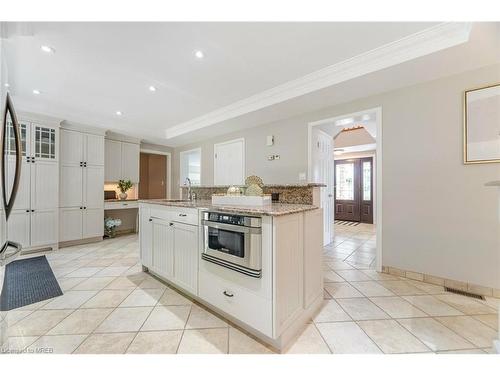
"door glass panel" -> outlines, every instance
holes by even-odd
[[[336,200],[354,200],[354,163],[347,163],[345,164],[336,164]]]
[[[35,126],[35,158],[55,159],[55,129],[48,128],[39,126]]]
[[[371,199],[371,162],[363,162],[362,166],[363,186],[363,200],[366,201],[370,201]]]

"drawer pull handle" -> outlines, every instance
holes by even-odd
[[[234,295],[235,294],[229,293],[226,291],[224,291],[223,294],[228,297],[233,297]]]
[[[186,214],[179,214],[179,217],[185,217],[188,215]]]
[[[149,218],[149,222],[152,222],[154,220],[151,218]]]

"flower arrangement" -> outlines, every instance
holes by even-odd
[[[118,185],[118,187],[121,193],[119,195],[121,200],[122,199],[123,200],[127,198],[127,194],[126,193],[133,185],[131,181],[129,180],[119,180]]]
[[[119,219],[115,219],[110,217],[108,217],[104,219],[104,231],[106,236],[111,238],[115,237],[116,233],[116,228],[120,226],[123,222]]]

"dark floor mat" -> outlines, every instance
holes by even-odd
[[[17,260],[7,265],[5,270],[4,283],[0,299],[0,311],[7,311],[24,306],[62,295],[63,293],[59,285],[45,256],[39,256],[32,258]]]

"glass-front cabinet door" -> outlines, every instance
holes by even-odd
[[[56,129],[36,124],[32,124],[33,140],[33,150],[32,155],[37,159],[41,159],[49,161],[56,161],[57,152],[56,149]]]
[[[30,124],[23,122],[19,122],[19,129],[21,141],[22,157],[25,158],[30,152],[30,142],[29,138],[30,132]],[[7,125],[6,134],[7,142],[6,147],[6,154],[10,156],[15,156],[16,153],[15,144],[14,130],[11,121],[8,121]]]

